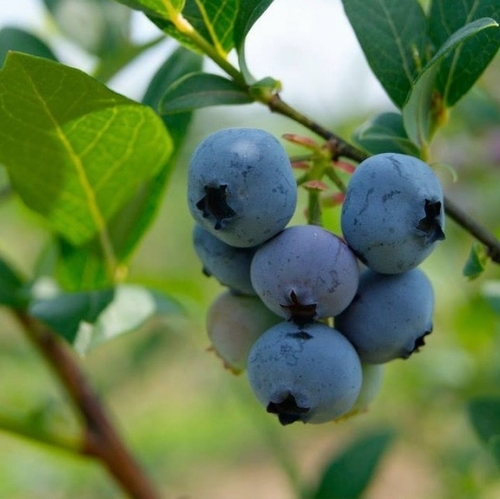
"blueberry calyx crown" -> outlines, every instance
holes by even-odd
[[[287,305],[280,304],[281,307],[290,314],[290,320],[300,325],[306,323],[313,322],[316,316],[316,309],[317,305],[316,303],[310,304],[301,304],[295,292],[296,291],[290,291],[290,304],[285,304]]]
[[[445,235],[442,229],[439,218],[441,213],[442,203],[439,201],[431,201],[426,198],[424,207],[425,213],[425,217],[420,220],[417,226],[417,229],[425,234],[426,242],[431,243],[445,239]]]
[[[309,412],[310,408],[300,407],[297,403],[294,396],[289,392],[286,397],[280,402],[269,402],[266,409],[268,413],[275,414],[278,416],[278,420],[283,426],[288,425],[301,420],[302,415]]]
[[[223,184],[216,187],[206,186],[204,187],[205,195],[196,203],[196,207],[201,210],[204,218],[214,217],[215,221],[215,225],[214,226],[215,230],[219,230],[223,227],[224,221],[235,216],[236,212],[227,204],[227,185]]]

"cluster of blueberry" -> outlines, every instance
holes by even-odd
[[[199,145],[191,158],[188,177],[188,199],[190,211],[196,222],[193,236],[195,249],[207,273],[229,288],[215,300],[208,313],[207,328],[213,348],[234,372],[247,371],[250,384],[260,402],[284,424],[296,422],[320,423],[344,417],[365,407],[380,385],[382,364],[396,358],[406,358],[424,344],[423,337],[431,332],[434,297],[430,281],[417,266],[429,255],[437,241],[444,238],[443,194],[438,179],[426,164],[415,158],[398,154],[380,154],[363,161],[351,176],[341,214],[343,239],[320,227],[311,225],[286,226],[294,214],[297,202],[297,187],[286,151],[272,135],[260,129],[232,128],[213,133]]]

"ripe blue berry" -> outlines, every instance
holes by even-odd
[[[355,347],[362,361],[368,363],[383,363],[398,358],[407,358],[424,345],[424,337],[432,332],[432,318],[434,306],[434,295],[431,283],[425,274],[418,268],[399,274],[386,275],[367,270],[362,273],[356,296],[347,309],[335,318],[335,326]]]
[[[239,247],[252,247],[266,241],[284,228],[294,214],[297,200],[297,190],[289,159],[284,149],[274,136],[263,130],[248,128],[232,128],[218,131],[205,139],[196,149],[191,159],[188,174],[188,202],[190,211],[195,220],[205,229],[229,245]]]
[[[406,271],[415,267],[425,259],[433,250],[437,241],[444,239],[444,216],[442,188],[437,177],[429,166],[417,158],[401,154],[385,153],[373,156],[362,162],[354,172],[348,184],[341,217],[342,232],[348,244],[356,254],[368,267],[378,272],[392,274]]]
[[[256,293],[273,312],[287,319],[292,319],[298,322],[334,316],[347,307],[354,296],[358,285],[359,273],[356,258],[344,242],[332,233],[320,227],[309,225],[288,227],[271,240],[262,245],[255,254],[251,266],[251,280]]]
[[[249,351],[257,338],[268,329],[282,320],[265,307],[258,297],[252,296],[235,295],[227,290],[219,295],[209,308],[206,319],[206,326],[208,335],[211,341],[212,348],[223,361],[225,366],[237,374],[245,369]]]
[[[340,417],[350,411],[360,392],[362,381],[362,369],[358,355],[348,340],[337,331],[321,323],[310,323],[300,327],[292,322],[282,322],[268,330],[257,339],[249,354],[247,369],[250,384],[258,399],[270,413],[277,414],[281,424],[286,425],[298,421],[306,423],[323,423]]]
[[[257,248],[236,248],[225,243],[201,227],[196,225],[193,231],[193,240],[194,248],[203,265],[203,270],[206,275],[215,277],[221,284],[226,286],[237,293],[255,295],[250,278],[250,266],[252,258]]]

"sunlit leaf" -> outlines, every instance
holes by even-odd
[[[46,43],[36,36],[22,29],[14,27],[6,27],[0,30],[0,67],[2,66],[8,51],[14,51],[21,52],[57,61],[57,57],[52,50]]]
[[[364,149],[372,154],[391,152],[400,153],[419,157],[419,150],[415,144],[409,139],[404,128],[402,116],[400,113],[387,112],[379,114],[372,118],[355,131],[352,138]]]
[[[495,28],[498,24],[491,18],[482,18],[468,24],[452,34],[448,40],[441,46],[416,79],[405,103],[402,111],[405,128],[408,135],[413,142],[421,146],[428,144],[434,133],[444,111],[444,104],[441,96],[436,89],[436,80],[441,64],[449,54],[467,40],[488,28]]]
[[[343,0],[344,8],[369,65],[391,99],[399,108],[403,106],[415,78],[427,61],[430,44],[427,35],[427,20],[421,6],[417,0]]]
[[[234,46],[233,33],[234,23],[237,15],[239,2],[238,0],[187,0],[182,11],[182,18],[209,44],[214,47],[219,54],[224,58]],[[183,44],[195,50],[199,51],[200,49],[183,30],[179,30],[178,21],[171,17],[161,16],[150,16],[150,18],[158,27]]]
[[[50,61],[21,54],[10,54],[0,76],[0,109],[3,115],[0,125],[0,133],[4,139],[0,143],[0,160],[7,168],[13,187],[27,205],[45,218],[57,232],[74,245],[83,245],[98,237],[103,254],[115,251],[111,245],[108,223],[141,184],[158,173],[164,165],[172,151],[172,142],[162,122],[151,108],[136,103],[110,90],[81,71]]]
[[[350,444],[340,455],[336,455],[325,469],[316,490],[312,495],[312,499],[358,499],[369,484],[375,473],[381,459],[394,437],[393,431],[383,430],[362,437]]]
[[[165,114],[190,111],[194,109],[210,106],[221,105],[229,105],[252,103],[252,98],[236,84],[230,80],[218,75],[200,72],[187,75],[176,82],[168,88],[162,100],[160,107],[160,113]]]
[[[451,107],[471,88],[496,54],[500,46],[500,29],[482,31],[452,51],[442,63],[437,76],[436,86],[446,105]],[[457,2],[446,0],[432,0],[429,18],[430,35],[436,47],[440,46],[456,31],[468,23],[481,18],[489,17],[500,23],[500,2],[496,0],[464,0]]]

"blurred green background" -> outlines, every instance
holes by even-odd
[[[435,287],[436,303],[434,330],[422,351],[407,361],[394,361],[386,366],[382,389],[368,412],[344,422],[313,426],[295,424],[284,428],[261,408],[250,392],[245,375],[232,376],[209,348],[204,326],[206,309],[222,289],[214,280],[204,277],[191,245],[192,222],[185,201],[187,162],[196,144],[209,133],[227,126],[259,126],[279,136],[290,131],[310,135],[296,125],[255,106],[244,108],[213,108],[197,112],[155,223],[142,242],[132,262],[130,281],[153,286],[177,298],[186,307],[187,316],[159,320],[140,331],[102,345],[79,360],[132,450],[167,498],[220,499],[288,499],[293,497],[288,473],[307,484],[315,484],[328,460],[356,437],[381,428],[391,428],[398,432],[365,496],[369,499],[464,499],[500,497],[500,469],[476,436],[468,420],[467,403],[475,395],[500,395],[500,318],[483,294],[486,284],[500,278],[500,269],[490,264],[480,279],[469,281],[461,275],[473,239],[447,219],[446,239],[423,265]],[[436,167],[448,195],[500,237],[500,62],[498,55],[476,88],[451,113],[449,125],[438,133],[432,152],[434,162],[450,165],[456,173],[456,181],[449,167]],[[0,432],[0,498],[35,499],[123,497],[98,464]],[[76,425],[53,376],[5,310],[0,310],[0,406],[23,412],[37,411],[61,425]],[[41,252],[50,237],[39,220],[11,196],[0,199],[0,254],[30,276]],[[360,109],[353,105],[340,119],[320,117],[325,125],[345,137],[376,111],[392,108],[384,102],[379,109]],[[334,209],[325,216],[326,227],[338,232],[338,209]],[[292,223],[305,223],[302,202]],[[346,60],[345,71],[352,70]]]

